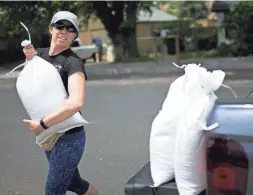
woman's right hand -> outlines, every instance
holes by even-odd
[[[31,60],[37,53],[35,49],[32,44],[28,44],[30,45],[25,46],[23,49],[24,54],[27,60]]]

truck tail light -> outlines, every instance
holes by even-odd
[[[245,152],[243,147],[238,143],[230,139],[209,137],[207,141],[207,195],[244,195],[246,194],[248,175],[248,158]]]

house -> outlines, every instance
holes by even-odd
[[[156,45],[157,43],[153,36],[154,34],[154,30],[157,29],[162,29],[163,24],[165,24],[169,22],[177,21],[177,17],[173,15],[167,13],[157,8],[153,7],[151,7],[152,14],[148,12],[140,11],[137,18],[136,31],[137,46],[140,54],[154,53],[156,49]],[[102,22],[98,19],[90,19],[86,28],[82,28],[82,29],[79,36],[81,40],[84,44],[91,44],[91,32],[101,37],[102,41],[107,44],[111,44],[111,40],[110,39],[107,35],[107,33]]]
[[[140,54],[144,54],[145,55],[151,53],[155,53],[157,45],[162,45],[165,38],[169,36],[165,35],[170,32],[162,28],[164,28],[163,26],[169,22],[174,22],[178,20],[176,16],[169,14],[161,10],[154,7],[151,7],[151,15],[147,12],[141,11],[140,12],[137,19],[136,32],[136,37],[138,50]],[[153,36],[156,32],[160,35],[159,39]],[[170,37],[174,37],[176,35],[170,35]]]

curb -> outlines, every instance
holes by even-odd
[[[121,79],[142,78],[146,78],[167,77],[178,77],[184,74],[184,70],[174,71],[166,71],[162,70],[164,71],[155,71],[143,72],[137,71],[123,72],[125,71],[115,73],[111,72],[112,73],[91,73],[87,73],[88,75],[88,81],[90,80],[94,80],[115,79]],[[226,74],[226,80],[234,80],[238,79],[247,80],[253,80],[252,72],[253,70],[251,69],[240,69],[234,70],[236,69],[233,69],[229,70],[223,70]],[[16,79],[20,72],[17,72],[13,73],[9,76],[5,76],[4,74],[0,74],[0,80],[11,80]]]

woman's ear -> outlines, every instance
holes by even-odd
[[[76,38],[77,34],[75,32],[74,38],[73,36],[72,43],[73,43],[77,37]]]
[[[51,26],[49,26],[49,33],[52,34],[53,27]]]

